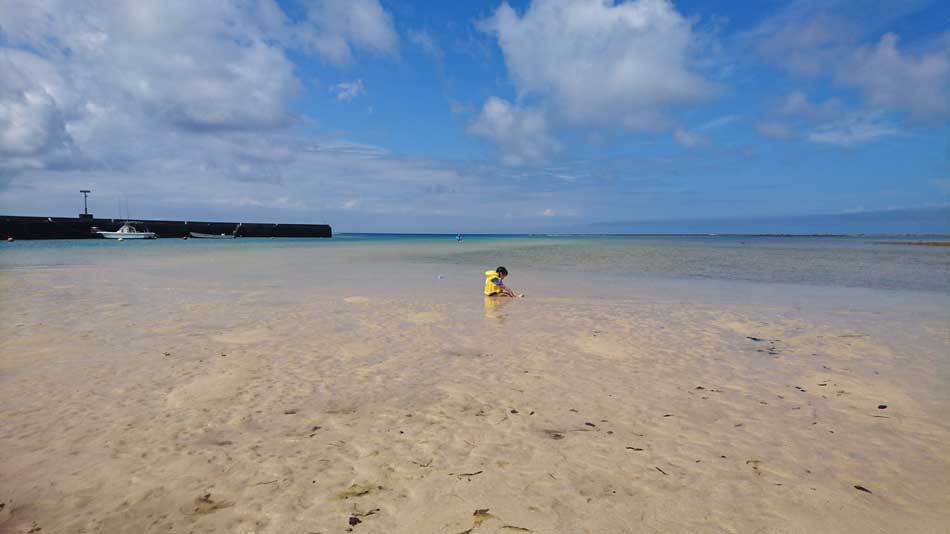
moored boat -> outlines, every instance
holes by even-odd
[[[104,238],[113,239],[155,239],[157,235],[153,232],[145,231],[138,231],[130,222],[126,222],[116,232],[102,231],[94,232]]]
[[[190,232],[190,236],[194,238],[211,239],[234,239],[236,236],[232,234],[211,234],[196,232]]]

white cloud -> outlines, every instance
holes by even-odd
[[[882,111],[848,110],[838,99],[829,99],[820,103],[812,103],[806,94],[800,91],[794,91],[787,94],[774,113],[775,118],[758,122],[755,129],[765,138],[788,140],[802,137],[811,142],[848,147],[873,141],[882,137],[898,134],[900,130]]]
[[[354,47],[376,53],[393,55],[398,50],[398,36],[393,26],[390,15],[383,9],[378,0],[312,0],[307,16],[308,25],[301,25],[295,28],[297,35],[308,45],[317,51],[324,57],[337,64],[346,64],[352,61]]]
[[[11,44],[34,50],[55,74],[56,79],[34,65],[38,62],[15,48],[2,48],[8,66],[25,74],[26,82],[49,92],[70,130],[87,119],[90,107],[115,109],[120,114],[142,115],[187,129],[205,130],[278,127],[292,120],[285,104],[296,95],[299,87],[292,66],[281,49],[267,43],[267,29],[256,23],[253,10],[243,10],[235,2],[206,4],[175,0],[151,3],[116,1],[105,11],[90,3],[37,0],[21,11],[7,3],[0,7],[0,21]]]
[[[670,126],[665,114],[670,107],[697,102],[710,96],[716,91],[711,84],[691,70],[689,53],[694,40],[690,23],[666,0],[640,0],[615,3],[611,0],[576,2],[565,0],[535,0],[521,16],[504,2],[489,19],[482,21],[481,28],[495,35],[504,55],[509,74],[520,95],[537,95],[544,99],[561,120],[583,125],[611,125],[636,130],[666,129]]]
[[[690,131],[680,128],[674,130],[673,135],[674,139],[682,146],[688,148],[694,148],[707,145],[710,143],[709,139],[705,136],[695,131]]]
[[[898,36],[892,33],[883,35],[877,44],[860,48],[854,55],[841,76],[845,81],[863,89],[870,105],[878,108],[905,111],[914,119],[922,121],[931,121],[950,117],[950,39],[939,41],[934,50],[921,52],[915,55],[898,51]]]
[[[477,118],[469,126],[468,131],[472,134],[491,140],[497,145],[504,163],[508,165],[519,165],[541,162],[552,152],[558,149],[558,143],[550,135],[547,119],[540,109],[515,106],[500,98],[492,97],[486,102]]]
[[[841,146],[851,146],[871,141],[883,137],[897,134],[898,130],[884,120],[878,115],[872,114],[868,115],[852,115],[837,121],[817,127],[806,137],[811,142],[831,144]]]
[[[735,115],[725,115],[706,122],[696,128],[696,130],[705,131],[715,130],[728,125],[737,121],[739,117]]]
[[[899,37],[893,33],[883,33],[893,22],[918,11],[928,4],[928,0],[861,0],[857,1],[797,0],[761,22],[757,27],[741,36],[739,42],[758,51],[765,59],[794,74],[826,78],[842,85],[859,89],[864,95],[865,112],[904,113],[917,122],[936,122],[950,117],[950,33],[919,39],[912,49],[899,49]],[[834,100],[812,105],[800,91],[787,95],[784,107],[786,114],[814,120],[831,120],[844,114],[841,103]]]
[[[410,30],[408,33],[409,40],[418,47],[426,54],[436,60],[442,60],[444,53],[429,31],[425,30]]]
[[[30,58],[30,54],[23,52],[13,51],[0,57],[0,66],[6,74],[0,80],[0,156],[35,156],[56,148],[68,142],[69,137],[65,129],[65,122],[54,97],[42,83],[36,83],[20,73],[20,64],[29,59],[41,62],[40,58]]]
[[[800,10],[793,12],[788,10],[768,20],[753,31],[758,42],[758,51],[766,58],[779,64],[788,71],[796,74],[817,75],[826,69],[843,51],[854,38],[855,29],[846,17],[831,13]]]
[[[99,2],[60,0],[32,0],[28,2],[0,2],[0,174],[39,168],[136,168],[159,156],[157,148],[175,144],[201,144],[188,135],[214,136],[252,130],[262,135],[288,128],[300,120],[290,105],[303,88],[286,53],[286,47],[296,46],[315,51],[332,61],[349,61],[356,48],[394,54],[397,41],[389,16],[376,0],[308,2],[304,19],[292,22],[274,0],[227,0],[218,2],[114,0],[105,10]],[[348,100],[366,91],[360,80],[338,86],[337,98]],[[235,167],[249,177],[255,171],[247,165]],[[316,46],[323,41],[336,43],[335,47]],[[165,165],[174,166],[174,156]]]
[[[348,102],[365,93],[365,88],[361,79],[357,79],[350,82],[342,82],[330,87],[330,92],[335,96],[338,101]]]
[[[917,11],[926,6],[931,0],[794,0],[767,17],[752,29],[739,36],[739,44],[743,49],[750,48],[757,51],[761,56],[792,73],[813,76],[835,70],[866,36],[877,32],[895,20]]]
[[[817,104],[811,102],[806,94],[801,91],[793,91],[786,95],[778,109],[778,113],[786,116],[803,118],[811,120],[828,120],[839,117],[843,114],[843,106],[840,101],[833,99],[829,99],[823,102]]]
[[[0,47],[0,108],[0,174],[51,165],[61,165],[71,159],[78,159],[74,141],[67,129],[67,118],[56,98],[68,100],[68,95],[62,79],[51,64],[35,54],[18,50],[5,50]]]

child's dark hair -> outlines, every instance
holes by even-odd
[[[500,266],[496,269],[496,273],[500,275],[504,275],[507,276],[508,272],[506,268],[502,266]]]

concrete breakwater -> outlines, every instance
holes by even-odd
[[[222,234],[232,234],[242,237],[265,237],[328,238],[333,236],[330,225],[320,224],[250,223],[159,220],[141,220],[133,223],[138,229],[155,232],[158,238],[178,238],[190,236],[191,232],[217,235]],[[83,216],[77,218],[61,217],[44,217],[0,215],[0,239],[75,239],[98,238],[96,231],[116,231],[126,221],[121,219],[106,219]]]

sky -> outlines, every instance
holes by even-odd
[[[79,189],[91,189],[90,211],[101,217],[330,223],[337,232],[421,232],[702,231],[727,225],[736,231],[809,227],[834,231],[841,220],[863,221],[869,231],[950,231],[950,2],[923,0],[588,1],[190,0],[0,0],[0,214],[73,216],[83,208]]]

